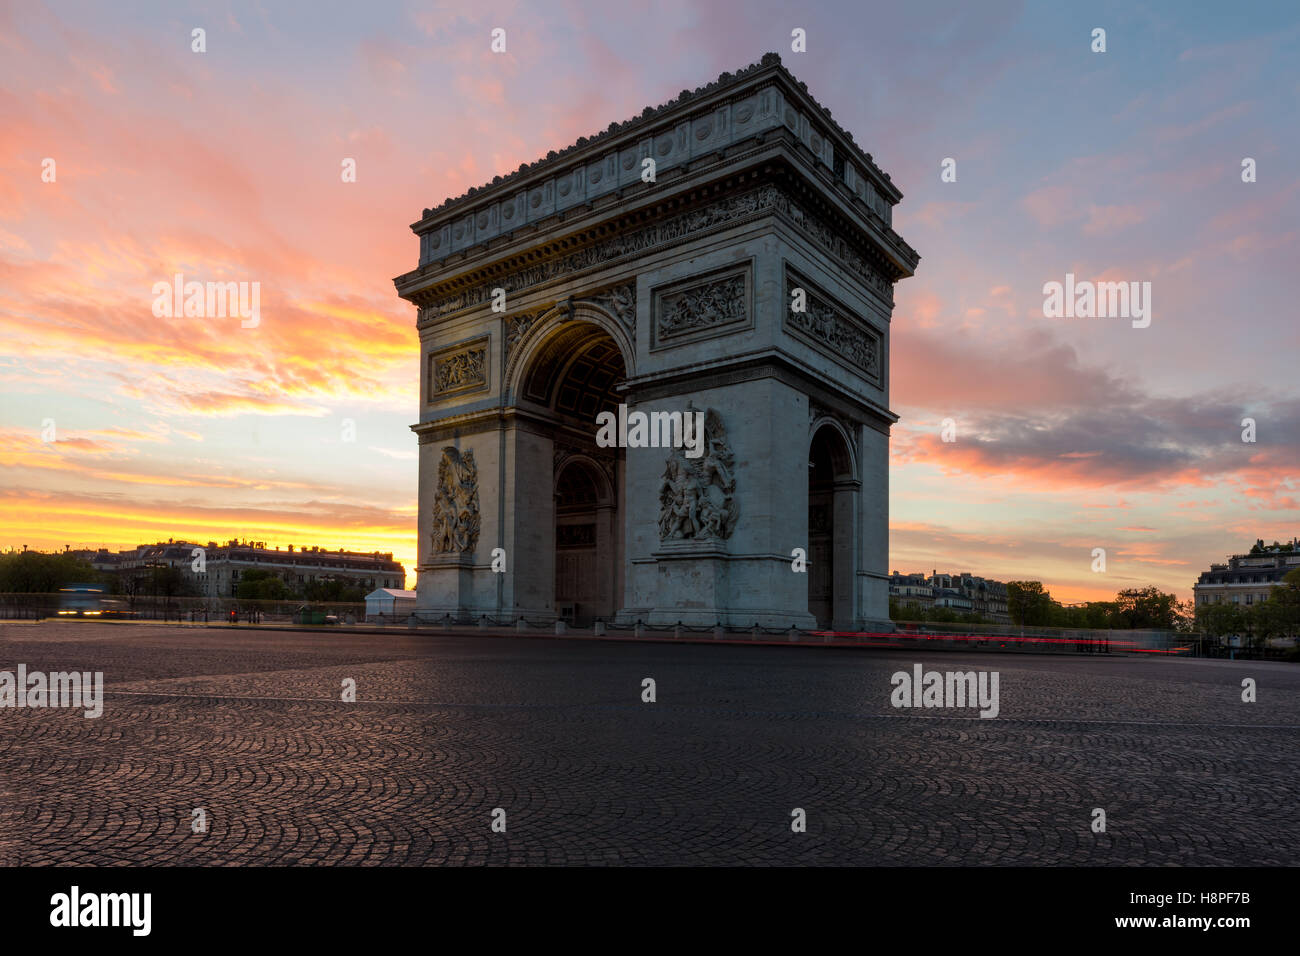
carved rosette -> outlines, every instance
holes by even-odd
[[[658,491],[660,501],[659,532],[661,541],[680,540],[724,540],[732,536],[739,517],[734,470],[734,453],[729,444],[721,416],[711,407],[705,414],[704,452],[699,458],[687,458],[684,448],[675,449],[667,460]],[[685,413],[692,416],[697,410],[689,402]]]
[[[635,336],[636,308],[636,284],[634,280],[607,289],[587,294],[573,300],[571,304],[588,303],[595,304],[618,318],[631,335]],[[505,321],[505,336],[504,367],[508,372],[515,354],[537,321],[554,306],[532,312],[508,317]]]
[[[471,553],[476,549],[479,535],[480,523],[477,470],[472,450],[467,450],[463,455],[453,446],[444,447],[439,466],[436,499],[433,510],[433,527],[431,535],[432,553],[440,554]]]

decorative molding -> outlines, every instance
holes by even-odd
[[[683,448],[675,449],[667,460],[658,491],[660,502],[659,535],[662,542],[686,539],[698,541],[725,540],[732,535],[739,517],[739,507],[735,494],[734,454],[728,442],[724,425],[718,412],[711,408],[705,413],[704,451],[700,458],[687,458]],[[698,411],[688,400],[686,414],[691,415]]]
[[[675,345],[733,331],[735,326],[752,326],[751,264],[747,263],[739,267],[732,266],[699,276],[695,276],[657,289],[652,293],[652,348]]]
[[[487,358],[489,338],[484,336],[467,345],[454,345],[429,354],[429,377],[427,393],[431,402],[456,393],[485,389],[489,387]]]
[[[608,481],[613,500],[617,500],[616,462],[606,451],[600,450],[593,445],[588,447],[557,440],[554,443],[553,466],[553,474],[557,479],[563,467],[573,456],[583,456],[600,467]]]
[[[421,302],[418,314],[419,325],[489,301],[495,289],[502,288],[509,294],[516,294],[550,280],[667,244],[774,210],[780,213],[801,232],[843,263],[849,270],[892,306],[894,282],[860,254],[836,231],[777,186],[768,184],[589,245],[583,249],[488,280],[451,295]]]
[[[882,337],[876,330],[854,317],[853,313],[805,278],[786,263],[784,273],[785,283],[783,323],[786,329],[803,338],[839,362],[857,371],[877,387],[882,387]],[[805,310],[799,313],[789,307],[794,287],[805,291]]]
[[[511,359],[517,349],[528,332],[548,309],[543,309],[529,313],[516,315],[505,319],[506,335],[506,347],[504,351],[504,367],[509,368]]]
[[[614,315],[620,320],[634,339],[636,315],[636,284],[635,280],[567,300],[570,307],[583,303],[593,304]],[[516,353],[537,321],[553,309],[556,304],[552,303],[533,311],[505,318],[505,347],[503,351],[503,368],[508,379]]]
[[[809,423],[810,429],[820,419],[829,418],[837,422],[843,427],[853,443],[857,443],[859,435],[858,431],[859,423],[855,420],[834,410],[822,405],[810,397],[809,402]]]
[[[705,229],[764,212],[778,206],[781,191],[772,184],[732,196],[589,245],[583,249],[486,281],[455,294],[422,303],[420,321],[435,319],[490,300],[494,289],[501,288],[508,294],[517,293],[532,286],[625,256],[641,253],[651,248],[680,241]]]
[[[721,136],[724,143],[735,142],[782,122],[828,166],[833,154],[837,174],[856,194],[863,179],[872,185],[872,192],[888,195],[887,205],[898,201],[902,196],[870,154],[862,151],[851,132],[841,127],[781,62],[780,56],[770,53],[737,73],[722,73],[716,81],[683,94],[659,107],[646,107],[640,115],[621,123],[611,123],[606,129],[504,175],[422,212],[421,224],[430,252],[439,249],[455,225],[481,221],[499,207],[503,219],[510,220],[525,195],[531,203],[535,189],[555,187],[563,197],[571,182],[581,190],[584,174],[592,185],[600,182],[606,165],[612,175],[620,164],[630,170],[639,154],[647,155],[652,143],[662,155],[672,150],[674,138],[679,149],[685,147],[688,128],[701,144]],[[534,177],[545,172],[554,177],[542,183]],[[422,261],[427,250],[422,240]],[[725,100],[715,97],[726,90]]]
[[[445,446],[439,465],[436,498],[433,510],[433,529],[431,535],[431,550],[433,554],[470,553],[476,550],[480,528],[478,479],[473,450],[466,450],[463,455],[453,446]]]
[[[584,295],[575,301],[594,303],[617,317],[635,339],[636,311],[636,282],[633,280],[597,293]]]
[[[865,284],[879,295],[892,307],[893,303],[893,281],[858,253],[842,235],[823,220],[790,198],[784,191],[778,190],[780,197],[776,206],[806,235],[818,243],[823,249],[842,261]]]

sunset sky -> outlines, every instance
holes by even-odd
[[[179,3],[47,4],[0,1],[0,548],[125,547],[162,538],[254,540],[395,552],[414,587],[418,344],[412,307],[396,297],[391,278],[417,266],[418,242],[408,227],[424,209],[774,52],[904,191],[893,225],[923,257],[915,277],[899,283],[892,329],[892,408],[902,417],[892,436],[890,569],[1041,579],[1058,599],[1081,602],[1150,583],[1188,598],[1198,571],[1255,541],[1300,535],[1300,14],[1294,4],[746,3]],[[1044,319],[1042,285],[1070,273],[1082,279],[1152,282],[1153,321],[1143,330],[1122,319]],[[192,279],[261,282],[261,321],[154,317],[152,287],[179,272]],[[507,54],[489,52],[492,28],[507,30]],[[1107,53],[1090,52],[1092,28],[1107,29]],[[807,30],[808,53],[789,51],[793,28]],[[1094,547],[1107,548],[1108,573],[1090,571]],[[957,159],[957,183],[939,181],[944,157]],[[1242,158],[1256,159],[1258,182],[1242,183]],[[1257,420],[1257,443],[1241,442],[1244,416]],[[192,28],[206,29],[206,53],[191,53]],[[956,420],[957,442],[939,441],[943,418]],[[357,183],[341,182],[341,162],[356,159]],[[42,182],[44,159],[55,160],[56,181]]]

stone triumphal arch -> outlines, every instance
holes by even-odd
[[[420,239],[420,265],[394,281],[401,296],[417,306],[422,358],[420,421],[417,617],[593,621],[887,629],[887,495],[889,330],[895,281],[913,274],[919,257],[890,226],[901,192],[771,53],[755,64],[426,211],[412,228]],[[620,412],[700,413],[705,430],[699,447],[611,447],[597,440],[597,416]],[[796,549],[808,555],[807,571],[794,570]]]

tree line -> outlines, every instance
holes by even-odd
[[[1256,646],[1271,638],[1300,636],[1300,568],[1287,573],[1282,584],[1273,586],[1267,599],[1251,605],[1227,602],[1195,606],[1153,586],[1120,590],[1113,601],[1095,601],[1073,606],[1061,605],[1039,581],[1012,581],[1007,584],[1008,613],[1013,624],[1023,626],[1121,630],[1130,629],[1174,630],[1185,633],[1199,632],[1211,637],[1240,636]],[[889,599],[891,620],[963,623],[992,623],[987,616],[945,608],[918,608]]]
[[[1118,591],[1114,601],[1096,601],[1074,606],[1066,606],[1055,600],[1039,581],[1012,581],[1007,584],[1008,615],[1014,625],[1023,626],[1092,629],[1142,629],[1185,630],[1190,626],[1191,612],[1188,604],[1178,602],[1174,594],[1162,592],[1155,586]],[[949,608],[921,608],[900,603],[890,598],[891,620],[981,624],[994,623],[989,616],[973,612],[964,612]]]
[[[117,571],[98,571],[85,559],[67,553],[28,551],[0,553],[0,593],[53,594],[72,584],[89,584],[102,586],[108,594],[130,597],[206,597],[195,578],[176,567],[158,566]],[[236,598],[242,600],[304,600],[313,602],[362,603],[365,596],[361,588],[338,580],[313,581],[291,586],[271,570],[251,569],[244,572],[236,589]]]

